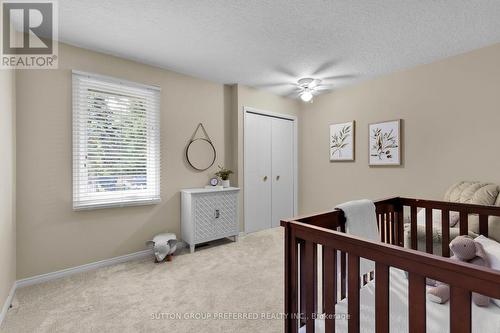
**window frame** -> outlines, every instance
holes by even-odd
[[[108,76],[72,70],[72,87],[73,101],[72,105],[73,139],[73,195],[72,202],[74,211],[131,206],[154,205],[161,202],[161,171],[160,162],[161,158],[160,141],[160,97],[161,88],[157,86],[147,85]],[[132,189],[124,191],[114,191],[93,192],[81,191],[80,183],[89,177],[86,167],[88,152],[88,136],[87,131],[81,131],[83,126],[79,123],[88,118],[88,113],[82,112],[75,95],[79,96],[83,94],[81,88],[76,86],[82,77],[104,84],[112,84],[116,87],[124,85],[124,88],[146,90],[153,93],[153,99],[156,103],[146,111],[147,126],[146,143],[147,147],[146,164],[146,189]],[[82,200],[82,196],[92,194],[92,199]],[[109,198],[108,202],[102,201],[103,197]],[[123,91],[124,96],[131,92]],[[149,170],[154,169],[153,175]]]

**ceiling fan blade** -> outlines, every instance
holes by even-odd
[[[314,90],[330,90],[334,89],[334,86],[332,85],[321,85],[316,87],[315,86]]]
[[[292,86],[296,86],[296,84],[292,83],[288,83],[284,82],[286,83],[275,83],[261,84],[253,85],[253,87],[258,88],[266,88],[281,87]]]
[[[296,74],[287,68],[281,66],[277,66],[277,67],[273,69],[279,74],[280,74],[283,76],[287,77],[291,79],[294,79],[296,76]]]
[[[293,98],[297,98],[300,94],[301,90],[297,89],[296,90],[292,90],[292,91],[284,95],[284,97]]]
[[[325,62],[319,66],[317,68],[312,74],[314,76],[321,76],[321,74],[328,71],[328,70],[336,65],[337,65],[338,61],[334,60],[330,61]]]
[[[323,78],[323,80],[336,80],[347,79],[351,79],[356,77],[356,75],[352,74],[347,74],[343,75],[337,75]]]

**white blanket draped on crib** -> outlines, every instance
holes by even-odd
[[[339,205],[335,208],[341,209],[344,213],[346,220],[346,233],[370,240],[378,241],[379,239],[375,205],[374,205],[373,201],[366,199],[351,201]],[[360,261],[360,275],[363,275],[374,270],[374,262],[362,259]]]

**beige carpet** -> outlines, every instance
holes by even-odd
[[[176,256],[173,262],[155,264],[150,260],[132,261],[17,290],[13,307],[8,313],[0,332],[201,332],[283,332],[283,320],[277,315],[283,311],[283,232],[281,227],[241,237],[238,243],[228,243],[198,250],[193,254],[184,254]],[[188,319],[190,315],[203,317],[199,319]],[[271,318],[261,320],[262,313]]]

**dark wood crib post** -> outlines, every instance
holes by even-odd
[[[395,203],[395,210],[397,218],[396,217],[397,227],[397,238],[396,236],[397,243],[396,245],[403,247],[404,245],[404,206],[400,199],[399,198],[395,198],[397,199],[394,199]]]
[[[298,259],[297,240],[295,236],[295,231],[287,221],[281,221],[281,226],[285,228],[285,239],[284,243],[285,261],[285,278],[284,276],[285,293],[284,297],[285,303],[285,332],[296,333],[298,330],[297,318],[298,312],[298,299],[297,295],[298,285],[297,273],[298,269]]]

